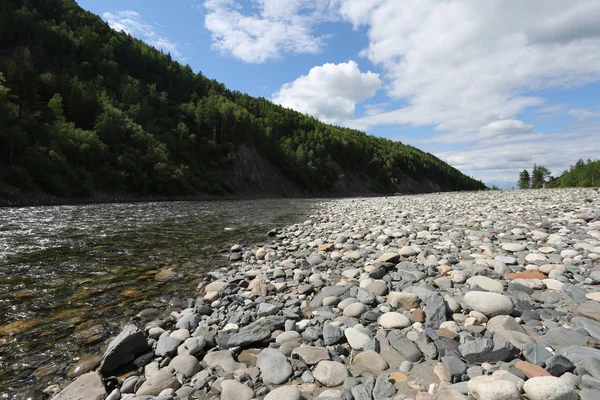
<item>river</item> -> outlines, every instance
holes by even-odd
[[[161,308],[174,301],[183,303],[191,296],[204,271],[228,264],[226,249],[235,244],[268,243],[266,233],[273,228],[302,221],[309,213],[315,200],[295,199],[269,200],[135,203],[37,207],[0,208],[0,399],[14,399],[27,388],[42,388],[64,381],[69,366],[82,357],[101,353],[105,341],[141,310],[148,308]]]

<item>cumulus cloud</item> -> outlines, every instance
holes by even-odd
[[[600,3],[593,0],[525,2],[519,0],[481,1],[383,0],[368,2],[361,0],[343,0],[340,10],[344,18],[356,26],[366,26],[370,45],[361,53],[385,70],[384,78],[390,82],[388,93],[391,98],[404,101],[406,105],[398,109],[358,119],[355,124],[363,128],[384,124],[435,125],[439,130],[475,132],[481,127],[501,118],[512,119],[528,108],[544,104],[545,99],[527,94],[539,89],[573,87],[600,80],[600,41],[595,37],[599,26],[589,22],[592,15],[598,16]],[[545,28],[560,26],[561,33]]]
[[[182,54],[179,50],[177,44],[165,37],[159,36],[153,25],[144,21],[138,12],[129,10],[123,11],[105,12],[102,16],[109,26],[115,30],[124,32],[138,38],[155,47],[163,51],[171,54],[177,58],[182,59]]]
[[[375,95],[382,85],[379,75],[370,71],[362,73],[354,60],[345,63],[335,64],[326,64],[312,68],[308,74],[300,77],[293,82],[284,84],[279,91],[273,95],[273,101],[284,106],[309,114],[327,122],[337,123],[353,117],[355,112],[355,105]]]
[[[241,1],[229,0],[208,0],[203,4],[208,11],[205,17],[205,27],[211,32],[214,48],[224,53],[229,54],[247,63],[263,63],[269,60],[278,59],[283,53],[300,54],[314,54],[322,51],[327,36],[317,35],[313,30],[314,25],[334,17],[336,8],[334,7],[336,0],[252,0],[253,12],[244,12]]]

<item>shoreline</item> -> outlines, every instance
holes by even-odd
[[[235,245],[229,251],[230,266],[209,272],[189,301],[189,308],[168,308],[158,315],[141,317],[137,325],[127,325],[100,359],[79,369],[82,375],[55,400],[94,398],[124,399],[142,396],[164,399],[193,398],[230,400],[271,399],[347,398],[374,400],[415,398],[419,400],[463,399],[466,394],[481,396],[490,388],[516,400],[523,392],[533,400],[548,387],[570,399],[593,395],[599,378],[585,360],[600,363],[600,270],[600,204],[597,196],[587,202],[592,189],[579,188],[548,191],[467,192],[395,197],[353,198],[319,204],[308,220],[270,232],[272,241],[262,247]],[[106,388],[102,378],[119,375],[119,385]],[[76,387],[82,390],[77,397],[68,397]]]

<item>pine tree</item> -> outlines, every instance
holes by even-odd
[[[531,186],[531,180],[529,172],[525,169],[520,173],[519,177],[518,184],[519,189],[529,189]]]

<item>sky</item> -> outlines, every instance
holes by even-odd
[[[600,159],[600,2],[596,0],[453,0],[78,0],[81,6],[99,15],[115,30],[122,30],[166,52],[210,78],[223,82],[227,87],[307,113],[329,123],[354,128],[420,148],[435,155],[474,178],[505,188],[514,187],[520,170],[533,168],[534,163],[546,166],[556,177],[579,159]]]

